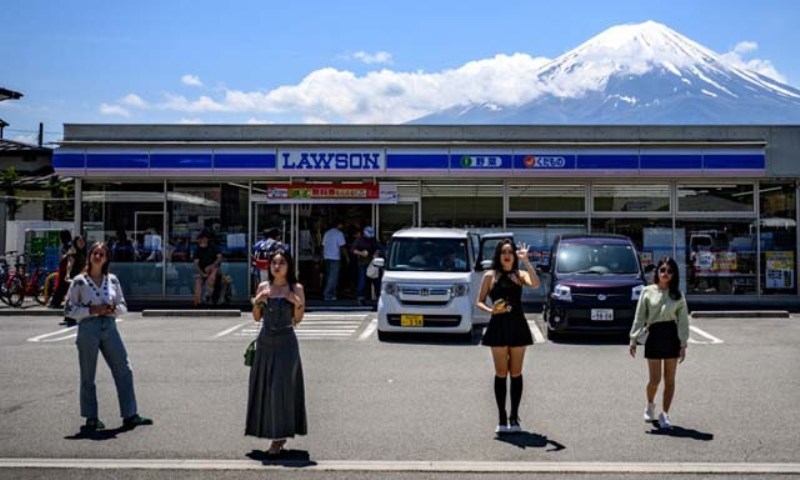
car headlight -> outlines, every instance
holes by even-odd
[[[558,284],[553,288],[551,295],[553,299],[569,302],[573,301],[572,300],[570,287]]]
[[[455,283],[451,289],[451,297],[463,296],[467,294],[469,290],[468,284],[464,283]]]
[[[392,295],[397,295],[399,291],[399,288],[397,284],[389,282],[384,284],[384,290],[387,294]]]
[[[638,301],[645,287],[643,285],[639,285],[637,286],[632,288],[632,292],[631,299],[633,301]]]

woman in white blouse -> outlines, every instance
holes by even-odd
[[[81,382],[80,389],[80,402],[81,416],[86,418],[86,423],[81,429],[85,434],[106,428],[99,418],[95,382],[98,352],[102,352],[115,380],[124,427],[129,428],[153,423],[151,419],[143,417],[138,414],[134,390],[133,376],[126,350],[116,326],[116,317],[127,313],[127,307],[118,278],[109,272],[110,250],[104,242],[97,242],[88,251],[87,264],[80,274],[73,278],[67,296],[65,315],[78,321],[76,345],[78,349]]]

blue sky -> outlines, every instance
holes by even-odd
[[[632,0],[484,1],[462,0],[406,0],[399,2],[373,0],[273,1],[139,0],[135,2],[27,0],[4,0],[0,31],[0,86],[24,93],[22,100],[0,102],[0,117],[9,123],[4,137],[33,142],[39,122],[45,123],[46,141],[60,139],[63,123],[398,123],[458,101],[485,98],[513,101],[513,85],[503,83],[503,71],[531,71],[614,25],[655,20],[718,53],[800,87],[800,59],[795,50],[800,44],[800,5],[793,0]]]

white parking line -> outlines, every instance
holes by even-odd
[[[359,337],[357,341],[363,341],[370,337],[377,328],[378,322],[377,317],[371,321]]]
[[[687,343],[698,344],[720,344],[724,343],[724,341],[702,330],[695,326],[690,326],[690,329],[694,332],[709,339],[711,341],[703,341],[697,340],[690,338]]]
[[[41,342],[56,342],[69,339],[77,336],[77,325],[72,327],[68,327],[64,329],[29,338],[25,341],[36,343]],[[123,318],[117,318],[116,323],[122,322]],[[50,337],[56,337],[54,338],[48,338]]]
[[[529,319],[528,323],[532,332],[534,339],[534,343],[540,344],[548,342],[544,335],[535,321]]]
[[[227,329],[220,332],[213,337],[213,339],[215,339],[220,338],[233,332],[248,324],[253,322],[252,320],[248,320],[250,321],[243,322]]]

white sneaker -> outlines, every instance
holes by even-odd
[[[668,414],[664,412],[662,412],[659,416],[658,420],[660,428],[665,429],[670,428],[671,426],[671,422]]]
[[[498,434],[509,433],[509,429],[507,425],[501,423],[496,426],[495,433]]]
[[[507,431],[510,433],[519,433],[523,431],[518,419],[511,419],[513,420],[509,420],[509,425]]]
[[[644,412],[644,413],[643,417],[645,422],[651,422],[655,420],[655,404],[653,403],[648,403]]]

